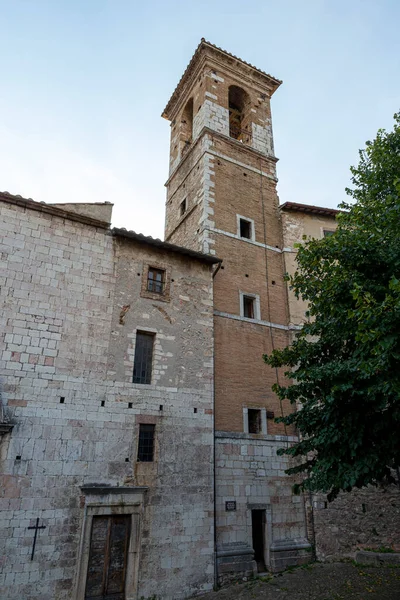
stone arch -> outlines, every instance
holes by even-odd
[[[229,134],[232,138],[249,143],[249,135],[251,135],[250,124],[250,110],[251,104],[249,94],[241,88],[235,85],[231,85],[229,88],[228,105],[229,103]]]

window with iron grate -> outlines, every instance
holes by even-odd
[[[133,383],[146,384],[150,384],[151,382],[153,357],[154,334],[146,332],[137,331],[136,337],[133,378]]]
[[[139,462],[152,462],[154,458],[154,443],[155,425],[147,424],[140,424],[139,435],[138,452],[137,461]]]

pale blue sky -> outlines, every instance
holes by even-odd
[[[163,237],[165,185],[168,170],[169,124],[159,116],[202,37],[285,81],[272,100],[273,125],[278,166],[280,202],[291,201],[334,207],[345,197],[344,188],[349,182],[349,166],[358,162],[358,149],[382,127],[392,128],[392,114],[400,108],[400,2],[396,0],[280,0],[227,1],[129,0],[0,0],[0,190],[47,202],[114,202],[114,224],[155,236]]]

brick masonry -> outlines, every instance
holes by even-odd
[[[274,155],[271,121],[270,98],[277,84],[269,76],[256,73],[253,68],[232,60],[204,44],[194,58],[183,80],[171,100],[164,115],[171,120],[171,171],[167,183],[166,240],[212,253],[224,260],[214,279],[215,389],[217,533],[217,551],[219,582],[254,572],[251,514],[258,507],[266,514],[264,563],[273,570],[302,561],[310,546],[306,538],[304,502],[291,494],[291,482],[284,473],[287,463],[276,455],[276,449],[296,433],[268,419],[264,431],[257,434],[245,434],[247,410],[252,408],[276,416],[287,413],[289,406],[278,401],[270,387],[278,380],[283,383],[285,375],[263,364],[262,355],[289,343],[291,333],[288,323],[287,287],[285,283],[282,226],[276,187],[276,160]],[[242,123],[243,134],[239,140],[230,137],[229,96],[232,86],[245,88],[247,107]],[[183,154],[177,153],[176,141],[183,127],[187,137],[187,106],[193,102],[192,138],[187,138]],[[243,317],[240,298],[247,293],[256,299],[257,313],[253,319]],[[249,240],[240,236],[240,216],[252,222],[253,229]],[[192,209],[185,217],[179,213],[179,207],[186,196]],[[237,511],[225,513],[226,497],[237,502]]]

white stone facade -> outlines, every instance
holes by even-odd
[[[229,136],[229,113],[228,109],[210,100],[206,99],[197,113],[194,117],[193,124],[193,139],[196,140],[205,126],[219,133]],[[213,99],[217,99],[215,95]]]
[[[170,600],[211,589],[214,581],[213,494],[213,460],[212,264],[110,234],[99,221],[71,218],[63,211],[27,201],[5,198],[1,205],[1,255],[4,269],[1,279],[1,353],[2,357],[1,396],[6,419],[14,428],[1,439],[0,552],[2,600],[10,600],[16,597],[45,600],[83,598],[82,586],[84,555],[84,520],[93,499],[85,494],[85,486],[98,484],[130,494],[142,489],[137,518],[137,569],[130,570],[132,580],[127,599],[149,597],[162,591],[162,597]],[[134,332],[151,328],[156,336],[152,381],[150,385],[132,384]],[[168,303],[141,296],[142,265],[165,262],[170,270],[171,282]],[[141,423],[155,424],[155,455],[153,463],[137,463],[138,430]],[[34,532],[27,528],[35,525],[36,519],[46,528],[38,531],[34,555],[31,561]],[[107,493],[97,497],[106,514],[112,504]],[[121,320],[121,310],[130,308]]]

